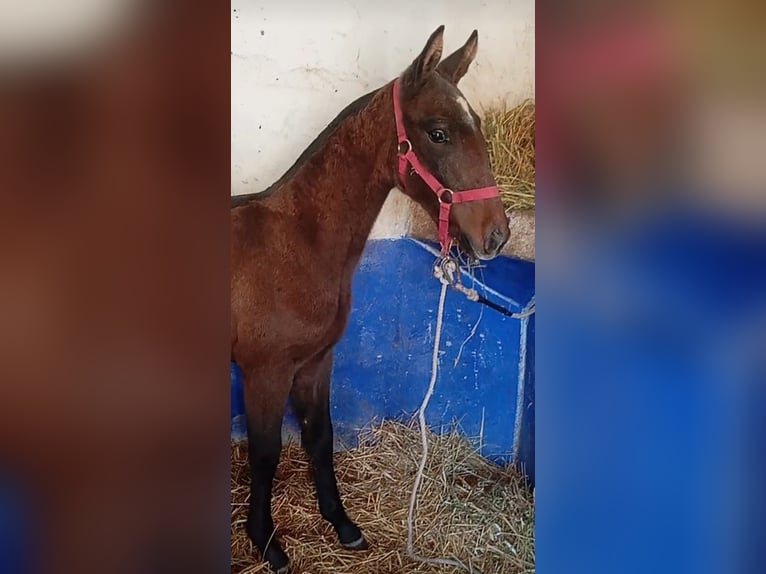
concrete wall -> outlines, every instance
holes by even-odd
[[[232,0],[232,150],[232,194],[261,191],[279,177],[327,124],[352,100],[397,76],[421,50],[429,34],[440,24],[445,24],[445,54],[461,46],[474,28],[479,30],[479,53],[471,69],[461,83],[461,88],[476,110],[502,101],[513,105],[534,94],[534,0],[440,0],[411,1],[393,0],[386,2],[329,0],[322,2],[295,1],[263,2]],[[410,229],[412,214],[409,200],[396,190],[390,197],[373,232],[373,238],[402,236]]]

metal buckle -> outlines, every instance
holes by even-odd
[[[459,271],[459,263],[451,256],[447,255],[439,258],[434,265],[434,276],[442,282],[452,286],[460,284]]]
[[[403,156],[407,154],[412,150],[412,146],[411,142],[407,139],[406,139],[398,143],[398,151],[399,155]],[[406,145],[406,149],[402,149],[404,145]]]
[[[440,203],[452,204],[453,200],[453,191],[445,187],[439,194],[438,198]]]

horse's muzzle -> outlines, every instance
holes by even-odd
[[[488,233],[484,241],[482,252],[477,252],[476,254],[480,259],[487,260],[491,259],[499,255],[501,251],[509,239],[510,235],[510,229],[506,226],[504,227],[495,227]]]

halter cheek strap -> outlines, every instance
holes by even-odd
[[[405,185],[408,167],[417,174],[435,194],[440,204],[438,233],[443,255],[449,251],[451,240],[449,233],[449,221],[452,204],[489,199],[499,197],[499,190],[497,185],[455,192],[444,186],[420,161],[414,151],[405,131],[400,99],[400,81],[398,77],[393,84],[393,102],[398,144],[398,169],[401,186]]]

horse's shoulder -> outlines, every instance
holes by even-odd
[[[267,238],[281,237],[287,231],[294,217],[289,212],[289,208],[284,201],[276,201],[263,198],[240,203],[232,206],[230,210],[231,234],[233,244],[252,246],[256,244],[264,243]]]
[[[257,201],[234,207],[230,210],[232,243],[241,243],[263,235],[268,230],[270,218],[267,207]]]

